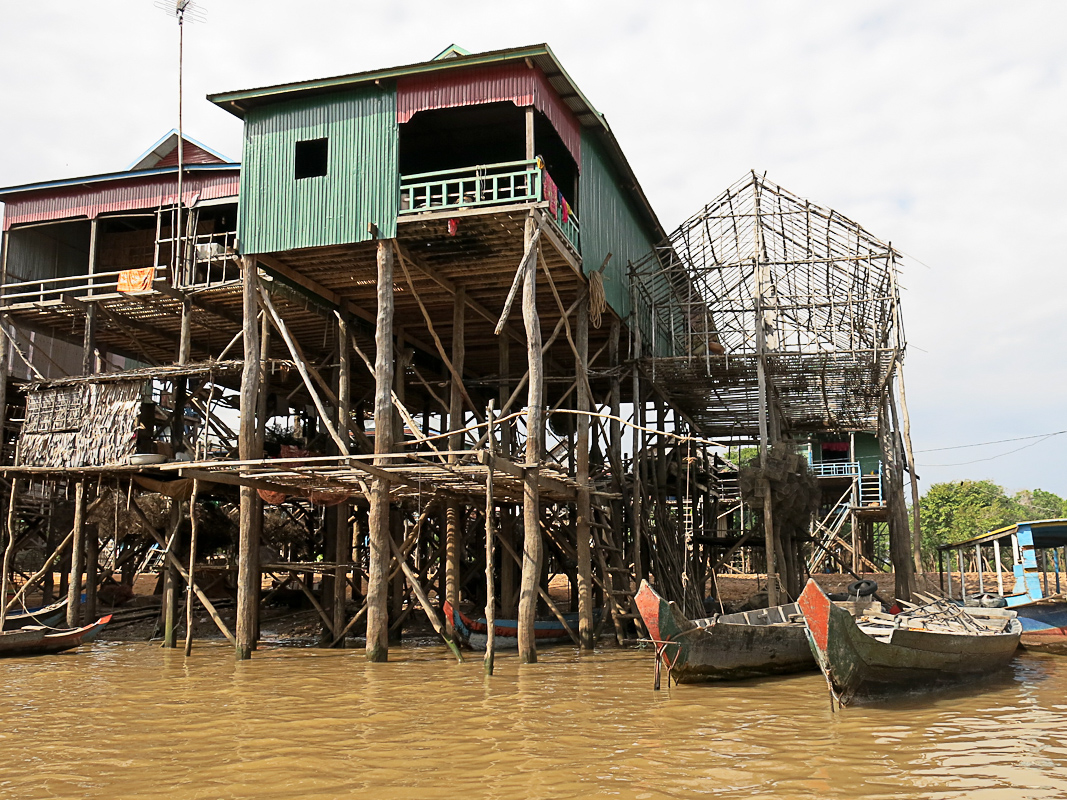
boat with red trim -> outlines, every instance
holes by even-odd
[[[471,618],[445,600],[443,610],[446,619],[451,619],[457,643],[475,650],[486,650],[488,635],[488,621],[483,617]],[[559,620],[536,620],[534,624],[535,641],[537,645],[572,642],[570,635]],[[494,624],[494,647],[498,649],[517,649],[518,645],[517,633],[519,621],[511,619],[495,619]],[[579,623],[578,614],[564,614],[563,616],[571,630],[577,632]],[[601,609],[595,609],[594,614],[594,621],[599,619]]]
[[[734,680],[813,670],[816,664],[807,641],[800,607],[796,603],[708,618],[690,619],[672,602],[668,601],[643,581],[635,598],[640,614],[662,664],[677,683],[690,683],[721,680]]]
[[[0,657],[14,657],[57,653],[72,649],[94,640],[100,632],[111,620],[110,614],[89,625],[70,629],[51,629],[41,626],[28,626],[12,631],[0,631]]]
[[[1019,644],[1022,626],[1013,611],[1000,608],[965,608],[939,599],[922,606],[903,604],[907,609],[895,615],[872,612],[857,618],[835,604],[810,578],[799,600],[812,653],[840,705],[846,705],[858,697],[875,697],[919,687],[929,688],[991,673],[1006,666],[1011,660]]]

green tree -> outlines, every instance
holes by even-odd
[[[1032,518],[1031,509],[1025,506],[1016,498],[1008,496],[1002,487],[988,480],[939,483],[931,486],[920,502],[924,559],[936,561],[936,546],[959,542],[986,532]]]
[[[1067,517],[1067,501],[1055,494],[1041,489],[1019,491],[1014,498],[1019,505],[1027,511],[1026,519],[1055,519]]]

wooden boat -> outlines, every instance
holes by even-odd
[[[54,630],[40,626],[28,626],[17,630],[0,632],[0,657],[13,657],[57,653],[72,649],[93,640],[111,619],[111,614],[99,619],[94,623],[79,628]]]
[[[994,608],[964,608],[945,601],[935,601],[924,606],[913,606],[896,616],[874,612],[856,619],[833,603],[814,581],[809,580],[799,600],[813,654],[839,704],[846,705],[858,696],[877,696],[918,687],[928,688],[990,673],[1008,665],[1019,644],[1022,627],[1013,610]]]
[[[443,611],[446,618],[451,618],[457,644],[476,650],[486,650],[488,635],[488,626],[485,617],[471,618],[445,601],[443,605]],[[537,620],[534,624],[536,645],[573,642],[566,630],[558,620]],[[518,620],[506,619],[496,619],[494,623],[494,647],[501,649],[517,649],[518,645],[517,635],[518,627]],[[577,632],[579,622],[577,614],[563,614],[564,618],[573,631]],[[594,619],[599,617],[600,609],[594,611]]]
[[[997,601],[1016,612],[1023,629],[1021,644],[1026,648],[1067,655],[1067,598],[1061,592],[1060,579],[1067,542],[1067,519],[1048,519],[1022,522],[992,531],[965,541],[939,546],[939,560],[944,590],[948,596],[967,606],[989,600]],[[973,557],[976,564],[984,552],[996,569],[996,592],[986,588],[983,574],[978,571],[979,596],[967,595],[965,563]],[[1012,554],[1013,565],[1011,575],[1002,574],[1001,551]],[[1054,574],[1054,586],[1049,586],[1049,569]],[[959,571],[953,572],[953,559]],[[1008,585],[1006,578],[1014,580]]]
[[[64,598],[54,603],[43,607],[7,612],[2,630],[15,630],[28,625],[35,625],[47,627],[53,627],[61,623],[65,616],[68,600]]]
[[[703,619],[689,620],[673,602],[668,602],[643,581],[635,599],[644,624],[670,677],[681,683],[742,679],[816,669],[816,665],[807,641],[801,610],[797,603]]]

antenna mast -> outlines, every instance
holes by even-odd
[[[180,280],[186,266],[185,241],[183,234],[183,183],[184,161],[183,112],[183,60],[184,24],[187,17],[190,22],[206,22],[206,11],[193,0],[156,0],[155,6],[177,19],[179,35],[178,60],[178,116],[176,220],[172,261],[175,265],[174,273],[171,277],[172,286]]]

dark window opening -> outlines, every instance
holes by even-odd
[[[325,137],[320,139],[297,141],[295,151],[295,180],[327,175],[328,155],[328,141]]]

